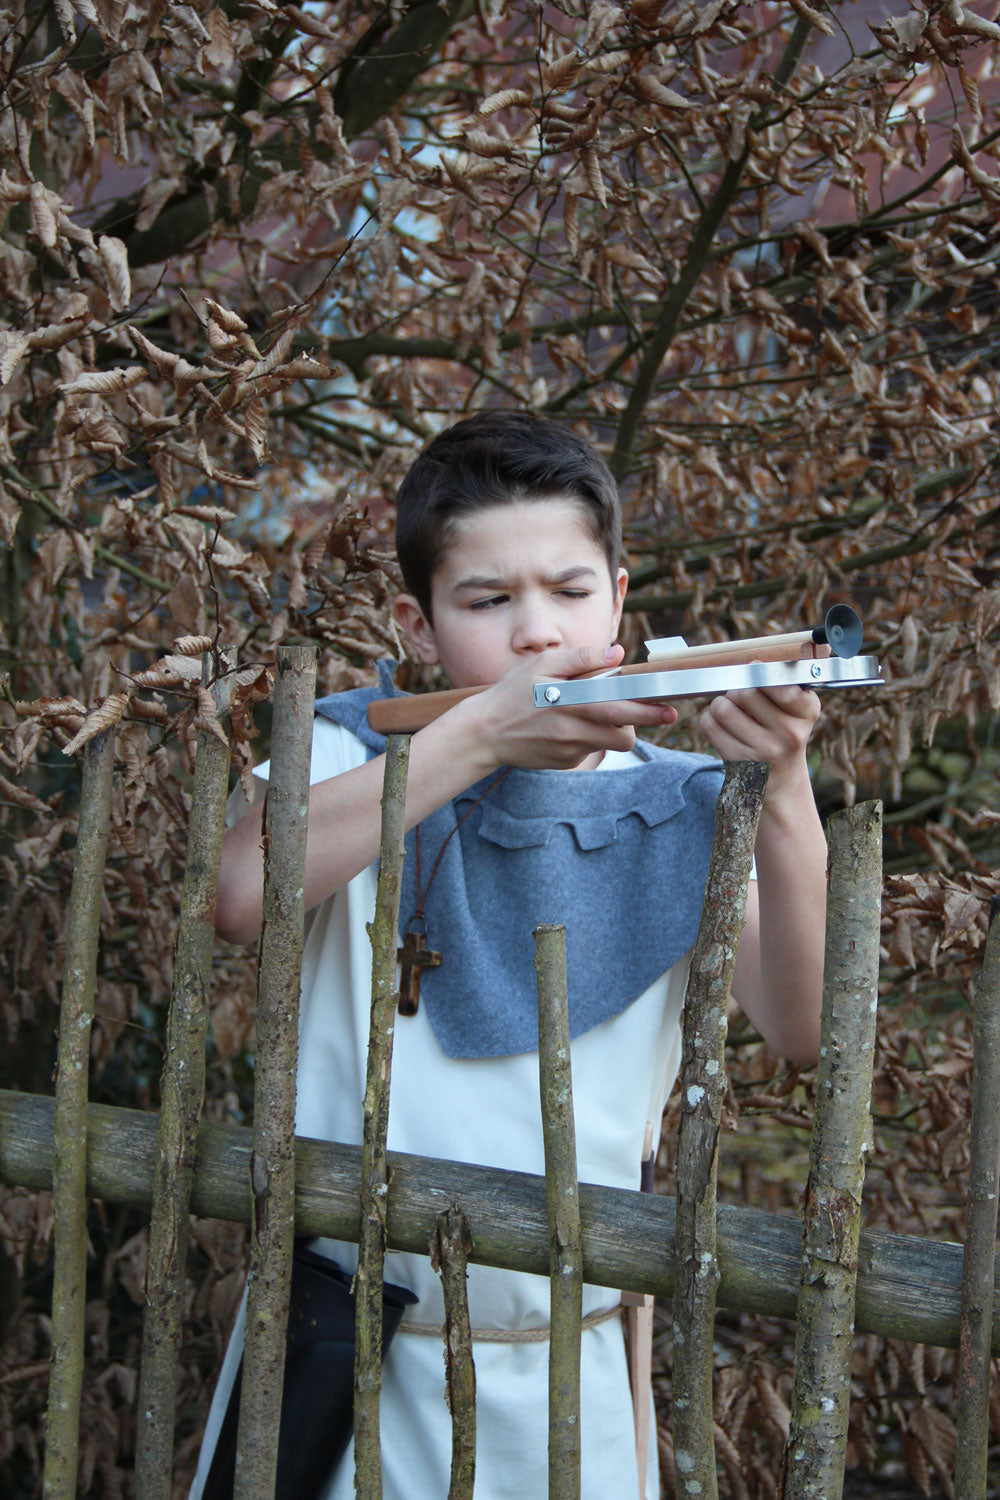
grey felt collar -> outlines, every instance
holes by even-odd
[[[578,1036],[622,1011],[694,945],[700,918],[723,768],[719,761],[637,742],[638,766],[605,772],[510,771],[468,815],[448,842],[425,903],[428,945],[443,954],[442,965],[423,971],[420,996],[442,1049],[451,1057],[493,1057],[537,1049],[537,1005],[533,929],[542,922],[566,925],[571,1035]],[[373,698],[395,695],[389,664],[380,664],[381,684],[317,701],[316,712],[356,734],[373,755],[384,750],[384,739],[367,728],[366,707]],[[424,885],[447,836],[495,776],[473,786],[420,823],[422,873]],[[400,918],[403,930],[417,903],[413,832],[407,836]]]

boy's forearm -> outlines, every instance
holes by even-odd
[[[747,957],[756,972],[741,971],[738,959],[734,992],[773,1050],[795,1062],[811,1063],[818,1055],[825,941],[826,882],[826,843],[803,757],[799,773],[765,799],[756,842],[758,941],[749,943]],[[737,986],[742,981],[746,999]]]
[[[306,911],[311,910],[344,886],[378,857],[384,755],[372,761],[311,786],[304,891]],[[412,737],[407,785],[406,826],[410,828],[493,769],[489,750],[459,716],[449,713]],[[262,800],[249,808],[243,820],[225,833],[216,917],[216,930],[225,940],[244,943],[254,941],[260,932],[263,899]]]

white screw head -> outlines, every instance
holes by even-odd
[[[561,691],[556,685],[549,685],[544,691],[544,697],[546,702],[550,704],[556,704],[560,699],[561,695]]]
[[[814,663],[811,667],[811,676],[815,679],[819,679],[822,675],[822,666],[818,663]]]

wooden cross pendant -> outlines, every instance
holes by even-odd
[[[397,958],[401,966],[398,1008],[399,1015],[412,1016],[417,1013],[419,1004],[421,971],[425,967],[437,967],[443,962],[441,953],[427,948],[425,934],[411,931],[406,934],[402,947],[397,949]]]

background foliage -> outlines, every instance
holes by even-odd
[[[610,457],[627,499],[632,638],[683,630],[691,641],[811,624],[831,601],[855,600],[886,670],[884,691],[828,698],[814,758],[822,806],[874,794],[887,800],[884,1000],[868,1220],[910,1232],[960,1235],[970,1071],[968,1006],[995,863],[1000,557],[996,541],[997,40],[995,6],[650,0],[498,4],[496,0],[339,0],[323,3],[47,0],[0,8],[0,524],[5,544],[0,722],[0,1016],[4,1085],[48,1090],[78,784],[72,751],[103,723],[119,722],[119,755],[93,1063],[94,1097],[155,1107],[194,733],[212,718],[199,656],[220,639],[240,646],[238,771],[244,771],[273,646],[289,636],[321,643],[324,689],[360,682],[377,656],[400,653],[385,607],[395,576],[387,535],[394,487],[417,447],[452,417],[492,402],[544,409],[586,431]],[[132,1215],[95,1208],[82,1492],[127,1496],[144,1230]],[[14,1190],[1,1199],[0,1481],[6,1494],[33,1494],[46,1362],[47,1201]],[[852,1458],[861,1469],[949,1493],[949,1355],[862,1340],[858,1344]],[[771,1495],[786,1420],[788,1330],[734,1319],[720,1328],[719,1401],[726,1494]],[[771,1207],[794,1206],[801,1186],[808,1083],[775,1067],[744,1027],[735,1054],[730,1189]],[[239,1234],[224,1225],[199,1225],[182,1393],[181,1484],[239,1282]],[[208,1113],[242,1118],[249,1102],[252,1013],[246,954],[227,950],[218,959]],[[660,1438],[670,1492],[669,1427]]]

